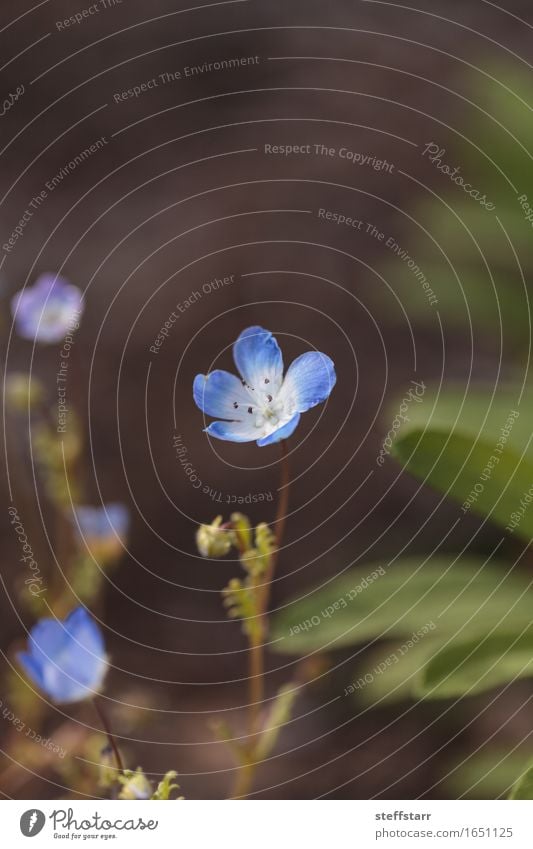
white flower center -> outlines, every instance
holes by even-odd
[[[290,420],[294,414],[294,405],[291,399],[286,397],[286,393],[282,393],[283,381],[279,381],[275,383],[268,378],[263,378],[261,387],[252,387],[245,383],[251,397],[251,402],[246,411],[246,416],[249,417],[256,429],[263,431],[263,435],[276,429]]]

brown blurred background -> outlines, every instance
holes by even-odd
[[[230,345],[244,326],[257,323],[275,331],[287,361],[312,347],[328,353],[337,364],[338,382],[327,406],[306,414],[292,441],[292,509],[272,600],[273,608],[354,564],[385,562],[401,550],[417,555],[442,540],[445,550],[489,550],[494,533],[471,516],[448,535],[459,511],[408,477],[392,461],[376,472],[375,458],[391,420],[388,406],[412,381],[491,380],[498,369],[515,365],[511,339],[501,344],[473,320],[472,333],[440,319],[416,289],[425,320],[407,310],[394,282],[402,264],[366,228],[371,223],[416,259],[421,251],[441,257],[415,210],[419,200],[452,192],[450,184],[421,154],[426,143],[436,141],[452,165],[458,138],[468,124],[482,145],[491,129],[470,101],[475,70],[531,54],[531,32],[517,17],[531,16],[529,4],[512,0],[503,12],[483,1],[422,3],[418,12],[390,3],[302,0],[197,4],[124,0],[59,31],[57,23],[85,7],[64,2],[2,4],[3,82],[5,97],[23,83],[26,92],[2,118],[2,243],[7,239],[32,197],[79,153],[103,136],[106,143],[52,190],[1,267],[5,299],[43,271],[58,270],[87,292],[86,314],[76,340],[77,372],[71,395],[87,425],[87,481],[93,502],[122,500],[132,509],[132,535],[119,568],[108,576],[103,615],[113,666],[107,693],[120,704],[147,704],[142,725],[131,732],[130,759],[154,775],[176,767],[187,798],[224,797],[232,774],[229,756],[208,729],[209,716],[219,711],[238,727],[246,704],[244,637],[222,613],[219,591],[236,572],[236,562],[203,561],[194,550],[195,525],[231,511],[225,497],[278,492],[277,448],[208,442],[190,390],[193,376],[214,366],[232,367]],[[522,703],[530,685],[523,682],[469,728],[481,705],[473,701],[460,712],[408,705],[369,710],[336,698],[358,667],[348,651],[330,658],[332,668],[297,701],[296,720],[284,731],[275,755],[259,772],[257,796],[291,798],[447,795],[439,784],[443,763],[463,746],[476,746]],[[25,427],[8,427],[9,472],[32,504],[40,531],[33,544],[44,564],[51,556],[34,492]],[[11,588],[16,550],[4,512],[2,538],[4,594],[1,641],[6,651],[22,633]],[[29,368],[53,384],[58,352],[12,338],[6,356],[8,370]],[[265,154],[265,145],[323,145],[384,159],[394,167],[382,171],[335,156]],[[173,439],[179,433],[196,474],[222,501],[192,487],[176,456]],[[203,294],[183,312],[156,355],[149,350],[170,313],[199,289]],[[238,69],[212,70],[185,78],[184,68],[236,57],[260,57]],[[268,692],[289,678],[292,663],[272,652],[269,656]],[[61,796],[58,785],[45,777],[27,782],[19,796]],[[319,220],[321,207],[363,221],[362,230]],[[274,502],[249,506],[253,521],[273,520]],[[506,733],[522,738],[530,722],[519,711]],[[205,294],[203,284],[233,275],[233,282]],[[156,83],[136,96],[116,97],[155,78]],[[474,154],[467,175],[484,182]],[[178,71],[183,77],[163,83],[160,76]],[[32,617],[18,610],[28,628]]]

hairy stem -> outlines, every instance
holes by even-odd
[[[279,553],[281,547],[284,534],[289,504],[290,482],[290,470],[288,450],[285,439],[280,443],[281,447],[281,473],[278,504],[276,514],[274,526],[276,539],[276,548],[269,560],[269,564],[265,576],[261,595],[260,612],[263,615],[267,613],[271,590],[272,582],[275,574]]]
[[[120,752],[115,738],[113,734],[108,720],[98,697],[91,699],[105,732],[114,755],[117,767],[120,772],[124,772],[124,766]]]
[[[248,749],[251,757],[254,747],[254,736],[259,732],[261,710],[264,699],[265,684],[264,673],[264,643],[268,628],[268,608],[273,580],[284,533],[289,504],[290,472],[287,443],[283,440],[280,444],[281,450],[279,495],[274,525],[276,540],[276,547],[269,560],[267,570],[258,589],[258,618],[261,623],[258,636],[251,637],[248,657],[249,663],[249,698],[250,704]],[[252,760],[239,769],[232,798],[245,797],[250,792],[256,765]]]
[[[263,639],[261,635],[259,638],[252,638],[250,644],[248,657],[249,663],[249,688],[250,710],[249,733],[253,736],[258,730],[262,703],[264,700],[264,662]]]

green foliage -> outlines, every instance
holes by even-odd
[[[533,763],[528,768],[520,777],[514,785],[508,798],[516,800],[529,800],[533,799]]]
[[[492,799],[509,794],[509,789],[516,783],[516,777],[522,774],[531,760],[531,750],[522,746],[510,751],[498,745],[489,745],[480,750],[468,755],[462,754],[460,758],[446,764],[443,771],[442,785],[446,790],[446,795],[451,798]]]
[[[454,246],[452,254],[454,262],[452,267],[441,257],[430,255],[424,262],[413,247],[412,252],[438,300],[437,310],[443,326],[448,329],[453,326],[469,337],[471,333],[481,344],[491,342],[492,348],[501,346],[500,331],[503,336],[503,346],[515,355],[527,348],[530,331],[531,313],[523,280],[517,267],[490,266],[490,273],[482,261],[461,264]],[[425,291],[413,276],[413,271],[403,264],[398,266],[398,260],[385,264],[381,271],[386,280],[394,280],[394,287],[410,320],[432,332],[437,340],[441,336],[435,308],[429,306]],[[501,240],[492,235],[487,240],[491,252],[497,253],[497,246]],[[521,219],[520,227],[525,230],[523,240],[526,247],[532,236]],[[402,317],[398,311],[398,321]]]
[[[6,376],[5,387],[5,394],[6,406],[17,413],[27,414],[28,410],[38,408],[43,404],[45,396],[45,389],[43,383],[34,376],[20,372],[12,372]]]
[[[489,518],[500,526],[515,530],[516,534],[529,541],[533,539],[533,510],[526,509],[533,481],[533,445],[531,439],[531,421],[533,410],[531,398],[520,399],[521,386],[498,390],[497,398],[475,389],[463,394],[456,390],[446,391],[437,396],[426,395],[422,404],[410,407],[409,422],[405,423],[392,446],[392,453],[416,476],[461,504],[462,513],[472,512]],[[516,523],[512,517],[520,510],[520,519]]]
[[[428,281],[438,300],[436,307],[429,305],[425,292],[407,264],[397,257],[388,258],[381,272],[386,280],[393,280],[395,289],[410,318],[439,332],[438,317],[444,327],[462,331],[467,339],[472,332],[477,343],[500,346],[500,333],[504,352],[514,358],[527,354],[531,332],[527,285],[533,270],[531,255],[531,226],[520,207],[519,196],[526,195],[529,203],[533,202],[533,173],[529,140],[533,132],[533,104],[528,76],[508,67],[498,67],[491,76],[477,73],[466,80],[468,98],[477,105],[469,125],[445,143],[444,163],[459,167],[462,176],[482,191],[496,207],[490,212],[470,198],[444,174],[438,182],[436,198],[426,192],[412,211],[413,220],[421,223],[428,235],[418,227],[414,236],[398,235],[402,248],[410,254]],[[404,318],[400,309],[389,311],[384,317],[403,324]]]
[[[294,703],[299,693],[300,686],[294,683],[280,688],[269,709],[263,713],[259,733],[253,738],[251,743],[236,740],[233,732],[229,725],[222,721],[214,721],[211,725],[218,739],[229,747],[238,763],[243,766],[257,763],[269,756],[275,747],[280,733],[286,723],[290,720]]]
[[[173,792],[180,789],[178,784],[175,783],[178,773],[172,770],[167,772],[154,791],[152,785],[140,766],[135,771],[127,769],[122,773],[115,773],[114,782],[118,782],[121,788],[117,798],[124,800],[170,800]]]
[[[407,698],[446,699],[475,695],[521,678],[533,676],[533,635],[530,583],[526,578],[503,563],[470,558],[455,562],[441,556],[425,562],[413,559],[401,560],[391,565],[361,592],[356,592],[368,570],[354,570],[288,605],[274,616],[272,634],[278,652],[303,654],[369,643],[375,647],[365,653],[344,693],[367,703],[398,700]]]
[[[406,651],[401,641],[380,643],[378,648],[364,653],[354,677],[364,682],[364,686],[354,689],[354,695],[359,703],[366,705],[381,704],[390,704],[412,699],[417,687],[418,678],[428,659],[435,651],[438,644],[435,633],[430,633]]]
[[[514,184],[526,193],[533,194],[533,180],[528,140],[533,129],[533,102],[528,74],[503,63],[492,68],[492,80],[475,74],[472,78],[472,93],[475,101],[483,111],[477,111],[471,125],[472,136],[485,153],[486,157],[480,157],[479,152],[472,145],[464,143],[465,164],[480,171],[480,178],[484,185],[491,184],[498,201],[508,196],[511,190],[508,181],[498,175],[496,167],[500,168]]]
[[[235,735],[231,727],[227,722],[220,720],[212,721],[210,726],[215,735],[218,740],[226,745],[231,751],[237,763],[244,764],[249,762],[249,756],[248,749],[239,741],[235,739]]]
[[[72,503],[81,501],[76,466],[80,462],[82,449],[81,431],[79,422],[74,413],[70,412],[65,433],[58,434],[49,423],[40,422],[32,427],[32,441],[33,451],[39,465],[43,481],[48,497],[55,506],[70,508]]]
[[[178,774],[176,771],[168,771],[162,780],[160,781],[156,790],[151,797],[152,800],[170,800],[172,792],[180,789],[178,784],[174,782]]]
[[[423,697],[432,699],[453,698],[477,694],[520,678],[533,676],[533,629],[520,635],[516,630],[508,633],[498,631],[495,634],[463,642],[455,641],[437,651],[424,667],[417,684],[417,692]]]
[[[290,719],[294,702],[298,694],[298,689],[292,684],[281,687],[264,723],[262,732],[260,736],[254,752],[254,756],[256,760],[261,760],[269,756],[274,748],[282,728]]]
[[[424,625],[433,622],[436,627],[429,639],[445,641],[454,635],[461,639],[485,634],[491,627],[524,629],[531,621],[531,603],[528,580],[499,562],[486,562],[481,559],[464,558],[454,563],[453,555],[433,557],[427,561],[414,558],[406,558],[391,564],[361,592],[356,592],[372,567],[353,570],[285,606],[273,617],[272,636],[276,642],[276,650],[284,653],[295,654],[327,649],[336,649],[381,639],[407,638]],[[297,627],[305,622],[316,623],[306,630]],[[341,599],[343,604],[334,609]]]

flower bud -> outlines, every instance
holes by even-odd
[[[26,413],[29,408],[34,407],[42,402],[44,397],[44,388],[42,382],[26,373],[16,372],[9,375],[6,379],[5,397],[8,404],[18,412]]]
[[[236,512],[231,515],[231,522],[235,532],[239,548],[244,553],[252,547],[252,532],[250,522],[247,516],[241,513]]]
[[[257,549],[263,557],[268,557],[272,554],[276,547],[276,539],[273,532],[266,523],[263,522],[257,525],[255,536],[255,541]]]
[[[151,784],[140,767],[134,772],[127,770],[120,779],[123,785],[118,798],[125,800],[146,800],[152,797],[153,789]]]
[[[197,547],[201,555],[205,557],[217,558],[225,556],[230,550],[235,540],[233,531],[220,527],[222,523],[222,516],[218,516],[210,525],[201,525],[198,529],[196,536]]]

